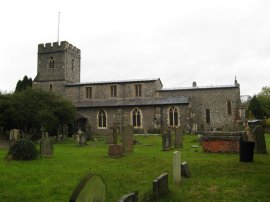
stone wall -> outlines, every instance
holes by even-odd
[[[170,90],[164,90],[158,91],[158,96],[162,97],[177,96],[186,96],[191,97],[191,101],[190,105],[191,113],[189,119],[191,125],[195,123],[198,125],[198,130],[211,130],[214,128],[221,128],[225,124],[233,124],[238,116],[238,109],[240,102],[240,91],[239,86],[233,86],[229,87],[225,87],[217,88],[213,87],[207,88],[201,88]],[[206,109],[210,109],[210,123],[206,123]],[[231,114],[228,114],[227,101],[229,100],[231,103]]]

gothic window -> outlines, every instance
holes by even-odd
[[[51,56],[49,60],[49,68],[52,69],[54,68],[55,62],[53,57]]]
[[[111,85],[110,87],[111,97],[117,97],[117,86],[115,85]]]
[[[93,95],[92,97],[92,87],[87,87],[85,88],[86,92],[86,99],[92,99]]]
[[[173,127],[180,125],[178,123],[178,113],[177,108],[173,107],[172,106],[169,110],[169,125]]]
[[[206,123],[210,123],[210,109],[206,109]]]
[[[98,127],[101,128],[106,128],[107,126],[106,121],[107,123],[107,118],[106,114],[104,110],[100,110],[98,114]]]
[[[72,58],[71,65],[71,69],[74,70],[75,64],[74,58],[73,60]]]
[[[142,97],[142,85],[140,84],[136,84],[135,87],[135,96],[138,97]]]
[[[132,125],[135,127],[141,127],[141,120],[142,116],[141,118],[141,113],[139,109],[134,109],[132,112]]]
[[[231,101],[229,99],[227,102],[227,107],[228,115],[231,115],[232,114]]]

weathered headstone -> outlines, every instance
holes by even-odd
[[[44,137],[40,142],[40,152],[41,156],[46,157],[51,157],[53,154],[53,143],[51,139],[49,137],[48,132],[46,132]]]
[[[10,132],[10,141],[15,141],[19,139],[20,135],[19,130],[17,129],[12,129]]]
[[[104,202],[106,201],[107,187],[106,183],[102,177],[100,175],[96,174],[89,174],[80,181],[80,182],[73,192],[71,196],[69,201],[72,202]]]
[[[154,180],[153,181],[153,194],[156,202],[159,198],[160,198],[166,195],[166,193],[167,195],[169,191],[168,184],[168,173],[164,173],[159,176],[159,177]]]
[[[252,135],[254,139],[255,143],[255,152],[260,154],[264,154],[267,153],[266,143],[265,141],[264,130],[263,126],[259,125],[261,126],[256,126],[252,131]]]
[[[187,178],[190,178],[191,177],[191,173],[187,162],[182,162],[181,165],[181,176],[183,176]]]
[[[172,148],[171,145],[171,131],[169,130],[167,130],[163,132],[162,139],[162,151],[164,151],[168,150]]]
[[[176,184],[180,184],[181,180],[181,166],[180,153],[179,151],[175,151],[174,153],[173,151],[173,182]]]
[[[79,141],[79,145],[82,146],[87,144],[87,141],[86,136],[82,130],[80,128],[77,133],[78,133]]]
[[[175,130],[175,147],[178,148],[182,148],[183,146],[183,133],[184,129],[181,127],[177,127]]]
[[[133,152],[133,145],[134,139],[133,130],[133,126],[125,126],[123,127],[122,136],[122,141],[123,151],[124,153],[129,152]]]
[[[133,192],[128,194],[127,194],[121,197],[119,201],[117,202],[138,202],[138,192]]]

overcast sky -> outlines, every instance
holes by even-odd
[[[66,40],[81,50],[81,82],[153,78],[160,78],[164,87],[191,87],[193,81],[196,81],[198,86],[220,85],[228,85],[233,84],[235,75],[240,84],[242,95],[255,95],[265,86],[270,86],[270,1],[248,0],[217,1],[201,0],[180,0],[174,1],[166,0],[162,1],[154,0],[97,0],[93,1],[87,0],[60,1],[54,0],[39,1],[35,0],[9,0],[0,2],[0,91],[13,91],[18,80],[25,75],[34,79],[37,72],[37,47],[39,43],[53,42],[57,40],[57,26],[58,12],[61,12],[60,25],[60,41]]]

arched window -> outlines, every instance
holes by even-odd
[[[49,86],[49,91],[52,91],[52,87],[53,87],[51,83]]]
[[[141,113],[139,109],[134,109],[132,113],[132,123],[134,127],[141,127]]]
[[[175,127],[173,126],[178,126],[179,122],[178,124],[178,113],[177,108],[173,107],[172,106],[169,110],[169,125]]]
[[[106,114],[104,110],[100,110],[98,114],[98,127],[101,128],[106,128],[107,127],[107,123],[106,125],[107,122],[107,119]]]
[[[232,114],[231,101],[229,99],[227,102],[227,107],[228,115],[231,115]]]
[[[49,60],[49,68],[52,69],[54,68],[54,64],[55,62],[53,57],[51,56]]]

